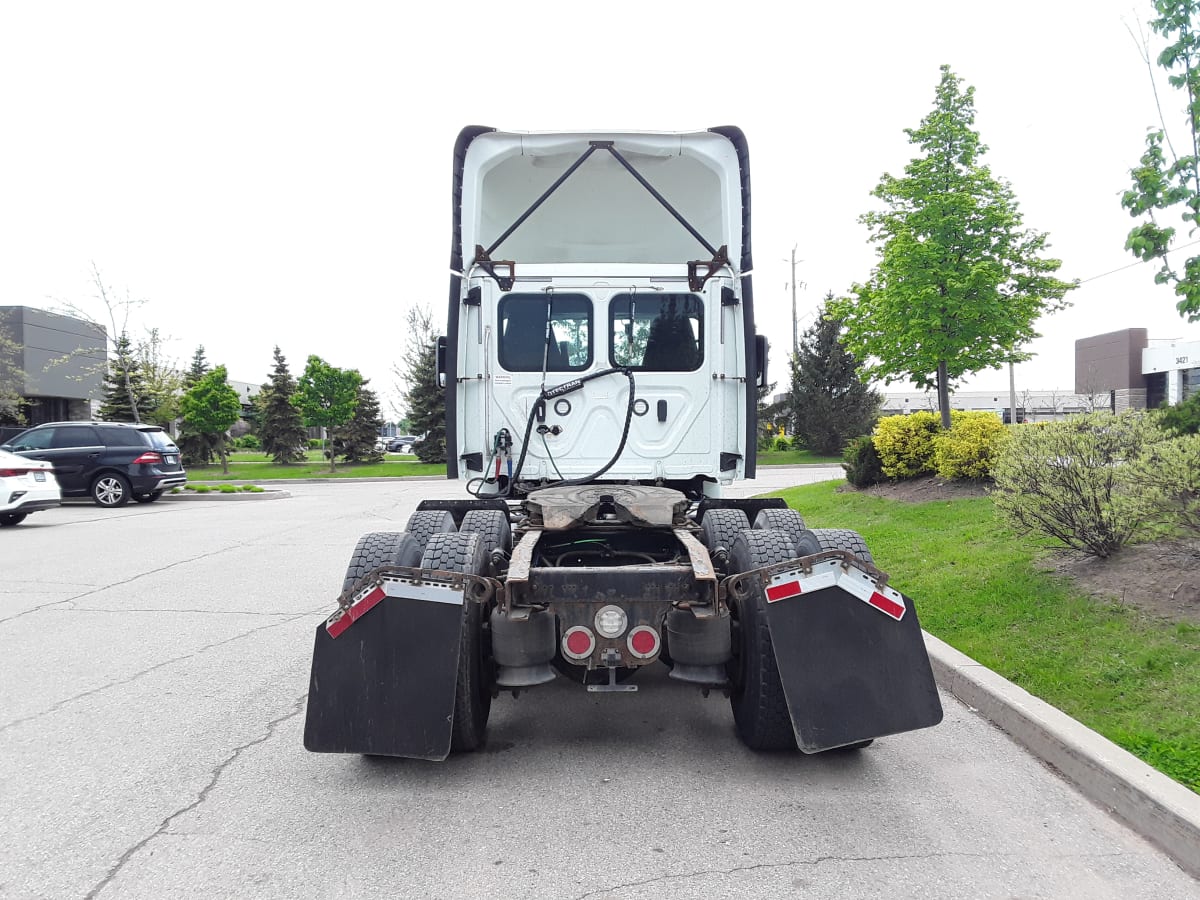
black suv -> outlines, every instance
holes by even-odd
[[[151,502],[158,499],[166,489],[183,485],[187,475],[181,464],[179,451],[168,433],[158,426],[127,423],[95,422],[60,422],[39,425],[25,431],[3,444],[3,448],[24,456],[52,462],[63,496],[91,496],[98,505],[105,507],[123,506],[131,498],[138,502]]]

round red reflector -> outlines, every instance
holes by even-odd
[[[632,631],[628,639],[629,648],[636,655],[640,657],[647,657],[652,655],[657,651],[659,642],[658,635],[653,629],[646,626],[640,626]]]
[[[590,655],[595,645],[594,638],[588,629],[578,626],[569,630],[564,637],[564,647],[568,655],[578,658]]]

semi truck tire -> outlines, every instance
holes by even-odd
[[[476,509],[465,512],[459,529],[460,533],[477,533],[483,542],[485,554],[489,556],[495,550],[499,549],[505,553],[510,553],[512,546],[511,528],[508,516],[498,509]]]
[[[418,510],[411,515],[405,529],[416,541],[423,553],[426,548],[432,535],[439,533],[453,532],[457,531],[453,516],[448,510]]]
[[[784,750],[796,748],[796,739],[775,657],[761,594],[755,590],[747,598],[730,605],[738,626],[730,672],[733,687],[730,697],[737,733],[745,745],[756,750]],[[744,572],[795,558],[795,541],[789,532],[772,529],[743,529],[733,542],[730,558],[730,573]]]
[[[749,528],[750,524],[744,510],[716,508],[706,511],[701,524],[701,538],[706,548],[712,553],[722,546],[727,552],[731,552],[734,541],[741,532]]]
[[[351,557],[342,586],[343,591],[349,588],[363,575],[376,568],[387,565],[406,566],[419,566],[421,559],[421,549],[411,535],[403,532],[374,532],[365,534],[360,538]]]
[[[483,746],[492,697],[489,673],[490,666],[485,654],[482,631],[483,611],[480,604],[467,599],[463,605],[461,640],[452,730],[451,752],[467,752]],[[489,568],[483,542],[477,533],[438,532],[431,534],[420,562],[421,569],[436,569],[484,576]]]

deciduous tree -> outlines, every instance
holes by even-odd
[[[1195,0],[1153,0],[1157,17],[1148,22],[1152,30],[1169,42],[1157,57],[1157,64],[1168,73],[1169,85],[1185,92],[1187,100],[1184,119],[1185,140],[1182,154],[1177,153],[1161,110],[1159,127],[1148,132],[1145,150],[1137,166],[1131,169],[1132,187],[1123,194],[1121,202],[1133,218],[1145,219],[1130,231],[1125,246],[1138,260],[1161,262],[1154,281],[1159,284],[1173,284],[1179,312],[1190,322],[1200,321],[1200,254],[1194,253],[1184,258],[1181,266],[1170,261],[1169,254],[1177,228],[1159,223],[1157,214],[1174,214],[1186,225],[1186,238],[1195,238],[1200,207],[1200,35],[1196,32],[1200,19],[1200,4]],[[1150,66],[1148,42],[1142,43],[1146,62]]]
[[[180,402],[182,415],[190,430],[208,437],[219,455],[224,473],[228,474],[228,455],[226,439],[226,432],[238,419],[241,413],[241,403],[237,391],[229,384],[225,366],[217,366],[198,380],[183,396]]]
[[[871,432],[883,398],[858,377],[856,358],[846,349],[841,338],[843,322],[826,309],[835,298],[830,292],[817,312],[817,319],[805,332],[800,342],[799,353],[792,361],[790,404],[795,431],[814,452],[825,455],[840,454],[850,439]]]
[[[296,399],[306,425],[325,428],[328,434],[346,423],[353,417],[357,403],[358,390],[363,380],[359,372],[352,369],[343,369],[330,365],[316,355],[310,355],[304,372],[299,381]],[[336,471],[336,452],[329,454],[331,471]]]
[[[844,344],[858,359],[865,377],[886,381],[909,380],[926,389],[936,384],[943,427],[949,428],[949,392],[954,382],[967,374],[1029,358],[1020,348],[1037,335],[1033,326],[1039,315],[1065,306],[1065,295],[1074,285],[1053,277],[1061,261],[1042,256],[1047,246],[1047,234],[1026,229],[1011,187],[980,162],[986,150],[974,128],[974,88],[962,88],[961,79],[943,65],[934,107],[917,128],[905,130],[922,154],[906,165],[904,177],[885,174],[873,193],[888,208],[861,216],[877,246],[878,261],[867,283],[854,285],[854,297],[830,304],[830,311],[845,321]]]
[[[297,384],[280,349],[277,345],[274,349],[274,369],[267,382],[263,384],[256,401],[259,412],[259,435],[264,452],[279,464],[288,464],[304,459],[307,437],[300,410],[294,403]]]

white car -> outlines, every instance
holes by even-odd
[[[61,505],[61,493],[52,463],[42,460],[28,458],[0,449],[0,526],[13,526],[23,521],[29,513]]]

